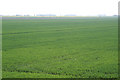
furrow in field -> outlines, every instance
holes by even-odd
[[[47,72],[42,70],[38,72],[29,71],[25,70],[14,70],[10,71],[9,69],[9,72],[18,72],[31,73],[41,73],[54,75],[60,75],[69,76],[78,77],[76,76],[81,76],[81,74],[78,75],[74,74],[70,74],[66,72],[63,73],[65,74],[53,72]]]
[[[24,34],[37,32],[44,32],[42,31],[30,31],[26,32],[20,32],[10,33],[6,33],[0,34],[0,35],[4,35],[15,34]]]

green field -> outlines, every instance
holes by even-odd
[[[2,38],[3,42],[2,48],[3,46],[2,59],[2,72],[3,78],[96,78],[117,78],[118,76],[118,24],[117,17],[83,17],[79,18],[75,17],[77,18],[70,18],[40,19],[27,19],[21,18],[23,19],[14,19],[10,18],[6,19],[3,18],[3,23],[2,23],[3,31]]]

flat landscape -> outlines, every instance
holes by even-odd
[[[3,47],[2,54],[2,72],[3,78],[117,78],[118,76],[118,18],[116,17],[56,17],[58,18],[52,17],[3,17],[2,24],[2,49]]]

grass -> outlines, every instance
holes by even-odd
[[[3,66],[2,64],[3,70],[2,68],[3,74],[3,78],[36,78],[96,78],[117,78],[118,76],[118,31],[117,18],[115,17],[83,17],[85,18],[63,19],[65,18],[59,19],[3,19],[3,32],[2,36],[3,42],[3,50],[2,54],[3,60],[2,59]]]

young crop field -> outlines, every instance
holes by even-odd
[[[56,18],[28,17],[21,17],[17,18],[13,17],[3,17],[2,24],[2,30],[3,34],[2,35],[2,77],[5,78],[117,78],[118,76],[118,22],[117,17],[64,17]]]

